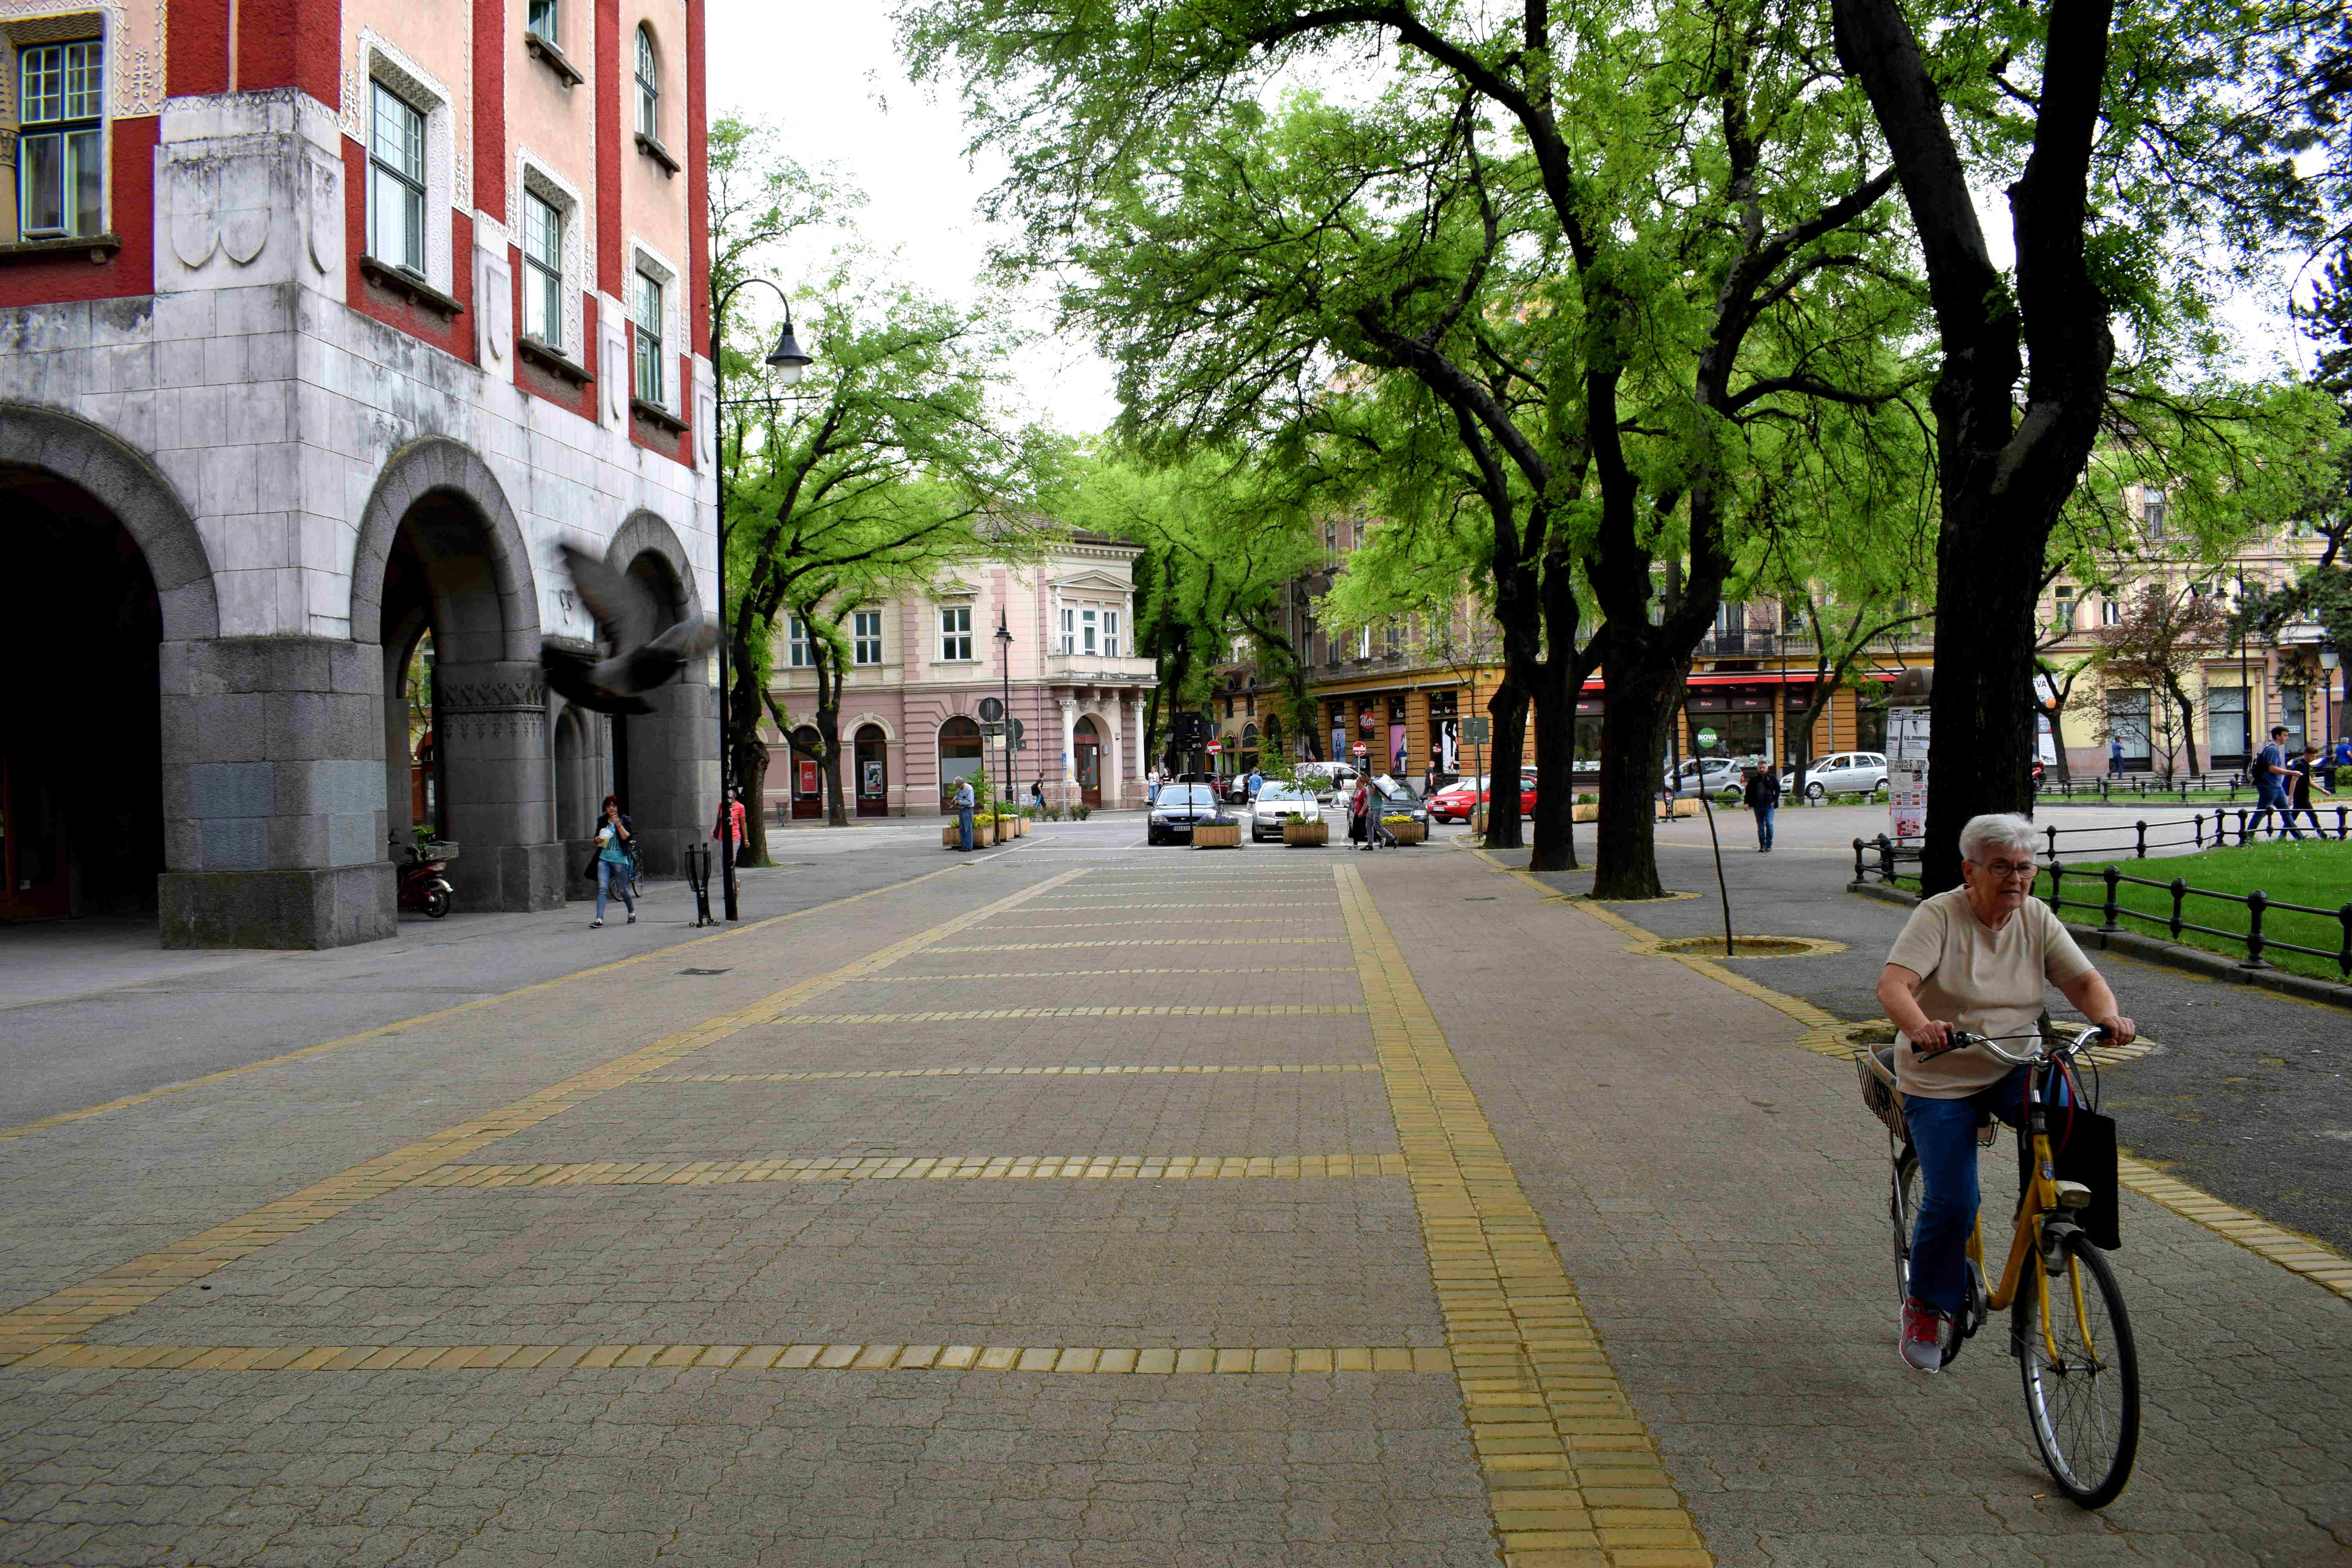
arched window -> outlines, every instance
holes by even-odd
[[[660,92],[658,68],[650,26],[642,23],[636,32],[635,63],[636,112],[636,129],[638,133],[655,141],[659,142],[659,112]]]
[[[960,781],[981,773],[983,765],[982,738],[977,721],[961,714],[945,721],[939,731],[939,763],[940,792],[943,803],[952,795]]]

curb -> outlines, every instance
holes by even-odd
[[[2206,978],[2251,986],[2315,1003],[2352,1009],[2352,984],[2334,983],[2274,968],[2249,969],[2224,955],[2127,931],[2110,931],[2066,921],[2065,928],[2083,947],[2112,952],[2141,961],[2197,973]],[[1919,900],[1916,895],[1877,883],[1849,883],[1847,893],[1907,908]]]

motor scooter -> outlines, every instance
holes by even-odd
[[[396,903],[398,909],[420,910],[432,920],[446,917],[451,907],[455,889],[446,877],[446,862],[455,855],[454,847],[443,844],[432,846],[436,855],[429,858],[424,847],[413,846],[409,848],[409,861],[399,868]]]

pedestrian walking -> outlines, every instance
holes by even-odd
[[[1349,797],[1349,805],[1350,840],[1357,847],[1368,849],[1371,847],[1369,834],[1370,789],[1367,782],[1360,776]]]
[[[2110,776],[2120,776],[2124,771],[2124,748],[2120,737],[2111,737],[2107,771]]]
[[[1254,805],[1257,800],[1265,782],[1264,775],[1258,768],[1253,767],[1248,776],[1247,783],[1248,802]]]
[[[2303,835],[2294,825],[2291,814],[2290,778],[2285,753],[2286,727],[2279,724],[2270,731],[2270,742],[2257,755],[2252,770],[2257,797],[2257,810],[2246,822],[2241,835],[2250,835],[2257,828],[2268,826],[2274,811],[2279,814],[2283,826],[2270,826],[2273,840],[2291,835],[2299,840]]]
[[[1783,793],[1777,774],[1768,768],[1749,768],[1743,792],[1743,801],[1755,815],[1759,853],[1769,853],[1773,847],[1775,813]]]
[[[711,836],[713,841],[721,843],[722,858],[729,863],[737,863],[745,839],[746,813],[740,789],[724,808]],[[731,825],[731,837],[728,831]]]
[[[1033,780],[1031,795],[1031,805],[1042,812],[1045,804],[1041,775]]]
[[[960,836],[960,852],[971,852],[974,847],[976,795],[970,778],[966,776],[959,780],[953,800],[958,817]]]
[[[633,847],[629,820],[620,812],[616,797],[607,795],[602,805],[602,818],[595,835],[597,848],[595,868],[598,889],[592,930],[603,927],[609,893],[617,893],[627,911],[627,924],[635,923],[632,866]]]
[[[2311,794],[2315,787],[2321,795],[2332,796],[2333,790],[2318,780],[2319,746],[2307,742],[2299,753],[2288,763],[2290,797],[2284,818],[2291,830],[2298,815],[2308,818],[2315,837],[2325,840],[2325,830],[2312,804]]]
[[[2337,788],[2337,780],[2345,772],[2352,772],[2352,736],[2337,740],[2329,753],[2330,765],[2323,771],[2323,782],[2331,792]]]

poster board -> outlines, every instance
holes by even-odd
[[[1886,742],[1887,746],[1890,832],[1897,840],[1925,836],[1928,798],[1929,710],[1925,707],[1891,707],[1887,711]]]

